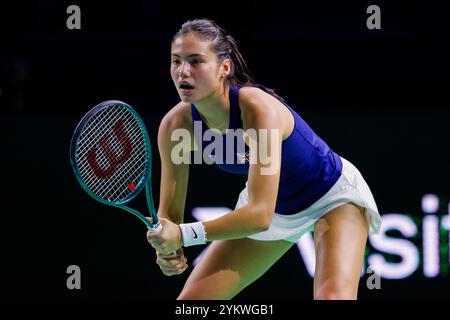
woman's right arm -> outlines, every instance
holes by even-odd
[[[181,128],[186,128],[189,132],[189,124],[192,128],[192,119],[190,125],[187,111],[191,109],[179,104],[169,111],[162,120],[158,132],[158,149],[160,154],[161,164],[160,197],[158,212],[158,217],[168,219],[178,224],[183,222],[188,181],[189,165],[185,163],[177,164],[171,159],[172,149],[180,141],[172,141],[171,137],[174,130]],[[177,250],[177,255],[173,256],[172,254],[166,255],[156,252],[157,257],[156,261],[163,273],[168,276],[177,275],[185,271],[188,267],[186,258],[184,255],[183,247]],[[186,141],[185,151],[190,149],[190,144]]]
[[[173,161],[172,156],[172,151],[174,146],[183,143],[183,150],[190,153],[192,140],[186,141],[172,141],[171,137],[175,130],[180,129],[185,129],[191,132],[192,124],[192,120],[190,120],[191,124],[189,124],[189,116],[186,112],[191,110],[187,106],[180,103],[168,112],[161,122],[158,133],[158,149],[160,154],[161,164],[160,197],[158,212],[158,217],[166,218],[177,224],[183,223],[187,190],[189,170],[189,164],[185,163],[176,164],[177,161]],[[188,136],[192,137],[192,133]]]

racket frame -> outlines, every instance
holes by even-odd
[[[154,205],[153,200],[151,184],[151,174],[152,158],[151,143],[145,124],[139,115],[131,106],[124,102],[119,100],[108,100],[97,105],[84,115],[78,124],[71,140],[70,149],[70,160],[73,171],[77,180],[83,189],[92,197],[96,200],[105,204],[123,209],[131,213],[144,222],[149,230],[157,232],[161,229],[161,225],[158,219]],[[119,105],[127,109],[135,118],[139,124],[144,139],[147,146],[147,160],[149,164],[146,168],[142,178],[131,193],[125,198],[118,201],[108,201],[98,196],[92,192],[83,180],[76,164],[77,150],[77,142],[86,125],[93,116],[102,110],[116,105]],[[140,212],[125,205],[132,200],[141,192],[144,187],[145,189],[147,204],[152,220],[152,223],[143,215]]]

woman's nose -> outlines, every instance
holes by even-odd
[[[188,76],[189,74],[189,64],[185,62],[182,62],[179,69],[179,77],[184,78]]]

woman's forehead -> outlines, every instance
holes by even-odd
[[[213,53],[210,48],[211,48],[211,41],[206,40],[202,40],[197,36],[193,33],[189,33],[178,37],[173,41],[171,48],[171,53],[181,56],[188,55],[196,54],[205,55],[209,55]]]

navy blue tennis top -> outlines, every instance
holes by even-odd
[[[275,212],[279,214],[290,215],[306,209],[330,190],[342,173],[342,163],[339,155],[332,151],[329,147],[292,108],[280,100],[291,112],[295,121],[295,125],[291,135],[282,142],[281,167],[278,193]],[[239,86],[230,84],[229,91],[230,110],[229,115],[229,127],[225,134],[215,134],[213,139],[209,134],[209,141],[196,134],[196,141],[202,154],[205,149],[213,162],[221,169],[229,173],[244,174],[248,175],[249,165],[249,148],[244,142],[242,135],[235,134],[243,131],[239,103]],[[203,121],[196,107],[192,105],[192,116],[194,127],[201,124],[202,136],[206,137],[205,132],[209,129]],[[214,143],[215,146],[220,145],[224,149],[217,153],[217,148],[209,145],[216,139],[222,139],[221,144]],[[270,93],[267,89],[260,85],[252,85]],[[227,147],[234,152],[226,152]]]

